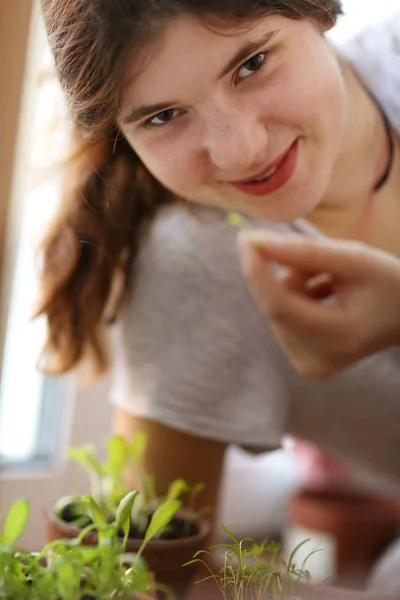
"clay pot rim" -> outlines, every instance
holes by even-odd
[[[184,519],[191,518],[198,528],[198,532],[194,535],[183,538],[171,540],[164,540],[154,539],[149,541],[146,547],[150,547],[155,550],[158,549],[166,550],[175,548],[178,546],[182,548],[196,545],[208,535],[211,531],[211,521],[199,515],[194,511],[187,509],[182,509],[177,512],[176,516]],[[61,532],[65,532],[66,536],[70,539],[73,532],[73,537],[78,537],[83,529],[69,523],[58,517],[53,509],[45,511],[45,518],[56,526]],[[128,538],[125,552],[130,552],[129,548],[137,547],[138,550],[144,539],[132,538]],[[85,536],[86,542],[97,543],[97,532],[91,531]]]
[[[336,520],[353,519],[357,521],[366,520],[373,521],[374,519],[393,518],[397,515],[400,525],[400,503],[395,499],[390,497],[369,495],[367,493],[331,491],[323,491],[303,490],[289,500],[289,513],[294,521],[300,524],[307,525],[318,522],[327,518]]]
[[[398,499],[388,496],[382,496],[360,492],[333,490],[302,490],[295,494],[291,500],[292,505],[297,503],[295,502],[307,503],[311,505],[315,502],[321,503],[322,502],[332,507],[337,506],[343,507],[344,506],[351,510],[354,506],[358,510],[366,508],[370,510],[377,508],[389,507],[391,508],[396,507],[400,512],[400,504]]]

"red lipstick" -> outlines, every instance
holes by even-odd
[[[234,182],[230,182],[235,188],[247,194],[254,195],[265,195],[270,194],[282,187],[290,179],[294,172],[297,162],[298,155],[299,139],[296,139],[290,147],[281,155],[271,163],[261,172],[248,179]]]

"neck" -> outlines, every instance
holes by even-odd
[[[347,108],[345,129],[341,152],[336,162],[329,187],[322,201],[309,217],[310,222],[327,234],[333,237],[356,239],[359,235],[360,228],[375,184],[384,170],[388,160],[385,129],[381,113],[375,102],[349,66],[343,63],[343,74],[347,98]],[[388,183],[384,189],[376,194],[377,204],[379,197],[387,191]]]

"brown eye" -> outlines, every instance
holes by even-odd
[[[177,117],[176,116],[181,112],[176,109],[168,109],[157,114],[150,118],[146,123],[147,125],[156,127],[160,127],[167,124]]]
[[[245,79],[253,75],[258,71],[264,66],[267,54],[266,52],[262,52],[255,55],[250,58],[241,65],[237,72],[237,76],[241,79]]]

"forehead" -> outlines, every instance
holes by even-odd
[[[250,23],[239,23],[219,30],[215,27],[209,27],[202,21],[193,17],[184,15],[172,19],[165,27],[159,36],[147,46],[144,54],[140,59],[140,68],[137,60],[132,60],[128,68],[126,92],[131,98],[133,93],[139,102],[143,91],[147,97],[154,87],[159,92],[160,84],[166,80],[179,81],[195,70],[205,68],[211,73],[219,70],[221,65],[226,62],[243,42],[256,39],[267,32],[281,29],[288,19],[276,16],[266,16]]]

